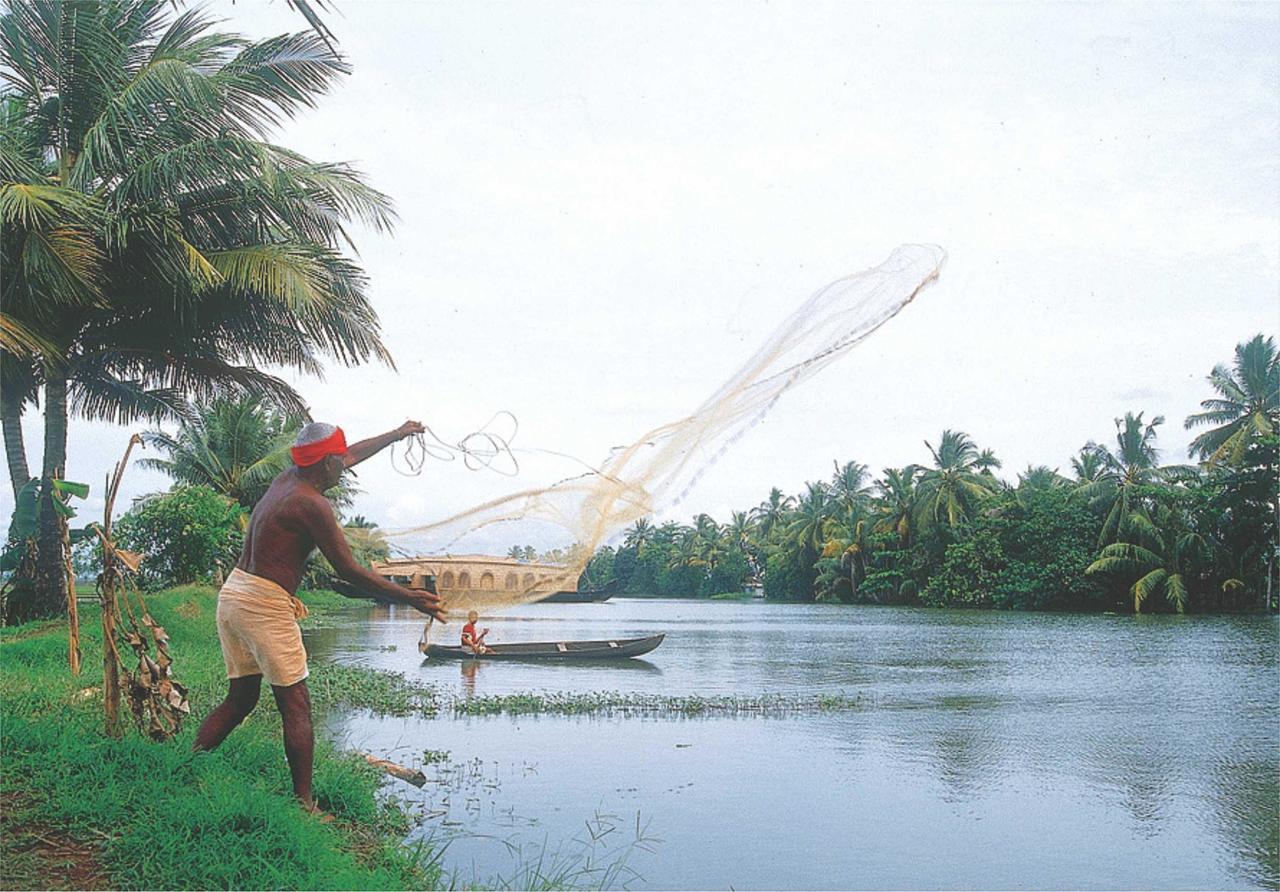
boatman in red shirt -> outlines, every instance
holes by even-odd
[[[488,648],[483,643],[485,637],[490,631],[488,627],[478,633],[475,625],[479,618],[477,611],[473,610],[468,613],[468,622],[461,630],[461,643],[463,647],[468,648],[474,653],[481,654],[488,652]]]

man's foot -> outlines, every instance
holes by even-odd
[[[320,823],[325,824],[331,823],[336,819],[333,815],[324,811],[313,801],[299,803],[305,812],[315,817]]]

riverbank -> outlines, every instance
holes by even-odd
[[[74,678],[67,668],[65,622],[41,622],[0,630],[0,888],[431,888],[440,878],[433,851],[402,845],[409,818],[376,796],[382,776],[355,755],[339,751],[319,736],[316,742],[315,795],[319,805],[337,819],[327,826],[302,812],[294,801],[282,749],[280,721],[267,692],[251,717],[215,752],[194,754],[190,745],[199,722],[222,697],[226,681],[214,622],[215,592],[209,587],[187,586],[148,596],[149,610],[170,634],[175,677],[188,686],[193,715],[175,741],[157,745],[130,728],[120,741],[102,735],[100,623],[97,607],[81,606],[83,672]],[[341,701],[352,688],[351,671],[321,663],[311,688],[317,714]],[[312,614],[303,624],[317,625],[353,602],[329,591],[303,594]],[[356,685],[366,695],[369,681]]]

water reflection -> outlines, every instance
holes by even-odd
[[[482,661],[476,660],[464,660],[460,662],[460,670],[462,682],[462,688],[464,696],[468,699],[474,698],[476,691],[476,678],[482,665]]]

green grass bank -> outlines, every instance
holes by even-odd
[[[400,844],[409,824],[403,814],[375,797],[382,776],[359,758],[317,739],[314,792],[319,805],[337,818],[328,826],[303,813],[292,797],[279,720],[268,690],[250,718],[215,752],[194,754],[190,746],[198,723],[223,696],[226,680],[215,627],[216,595],[210,587],[190,586],[154,594],[147,599],[151,612],[170,634],[175,676],[189,687],[192,715],[179,736],[171,743],[153,743],[130,726],[122,740],[109,739],[102,732],[100,622],[97,608],[81,605],[83,672],[74,678],[67,667],[66,622],[40,622],[0,630],[0,888],[50,888],[54,887],[386,889],[435,887],[441,878],[432,853]],[[395,678],[324,664],[313,667],[312,700],[318,712],[358,690],[363,701],[380,685],[389,698],[399,685]],[[314,623],[352,602],[329,592],[304,593]]]

